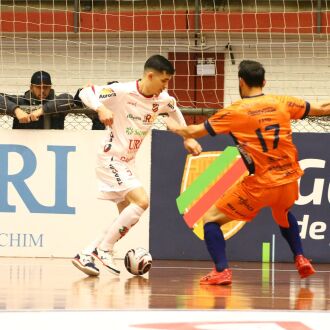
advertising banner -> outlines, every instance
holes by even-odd
[[[116,206],[111,202],[97,199],[97,186],[95,172],[97,145],[105,132],[101,131],[13,130],[15,131],[0,130],[0,256],[59,257],[72,257],[89,243],[102,233],[116,217],[118,213]],[[141,220],[125,238],[116,245],[116,256],[123,257],[126,251],[139,245],[148,249],[149,232],[148,227],[149,215],[146,211]],[[145,163],[150,164],[150,135],[142,145],[137,161],[137,173],[147,192],[149,192],[150,169]]]
[[[182,139],[166,131],[153,131],[152,146],[151,200],[150,221],[150,248],[154,258],[167,259],[210,260],[204,243],[187,225],[177,207],[176,199],[180,195],[184,174],[188,171],[185,167],[187,154],[182,143]],[[298,147],[300,163],[305,172],[300,182],[300,195],[292,209],[299,223],[301,236],[306,256],[317,262],[330,263],[330,235],[329,231],[330,221],[330,154],[329,150],[330,140],[330,134],[304,133],[294,133],[294,141]],[[269,209],[263,209],[253,221],[242,226],[235,227],[235,232],[231,234],[227,241],[227,251],[230,260],[245,261],[292,261],[292,255],[287,243],[280,234],[279,228],[273,220]],[[227,146],[233,146],[233,142],[230,137],[225,135],[213,137],[208,136],[200,139],[204,152],[219,151],[224,151]],[[194,177],[198,177],[206,169],[202,167],[192,167]]]

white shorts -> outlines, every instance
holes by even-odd
[[[99,198],[113,201],[117,203],[124,201],[126,194],[130,191],[136,188],[142,187],[142,185],[135,175],[130,167],[126,163],[117,161],[112,161],[108,167],[96,167],[96,173],[98,181],[99,191]]]

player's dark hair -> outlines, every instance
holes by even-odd
[[[151,69],[157,71],[161,73],[165,71],[168,74],[173,75],[175,71],[175,70],[171,62],[167,59],[161,55],[153,55],[146,61],[144,67],[144,71]]]
[[[251,87],[263,87],[263,85],[265,78],[265,70],[262,64],[258,62],[250,60],[244,60],[240,62],[239,66],[238,77],[243,79],[248,86]]]

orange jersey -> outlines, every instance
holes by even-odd
[[[227,133],[233,137],[249,170],[251,175],[244,180],[253,186],[274,186],[283,185],[297,180],[303,173],[298,162],[298,154],[295,146],[292,141],[292,131],[290,121],[292,119],[302,119],[308,114],[310,107],[309,103],[297,98],[287,96],[265,95],[262,94],[254,97],[244,98],[223,109],[208,119],[205,123],[206,130],[212,135]]]

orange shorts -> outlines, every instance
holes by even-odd
[[[235,185],[226,191],[224,195],[215,204],[217,208],[231,219],[236,220],[251,221],[263,207],[270,207],[272,210],[272,214],[277,224],[283,227],[289,227],[287,216],[288,211],[298,198],[298,182],[296,181],[280,186],[262,188],[248,187],[250,186],[243,181]]]

